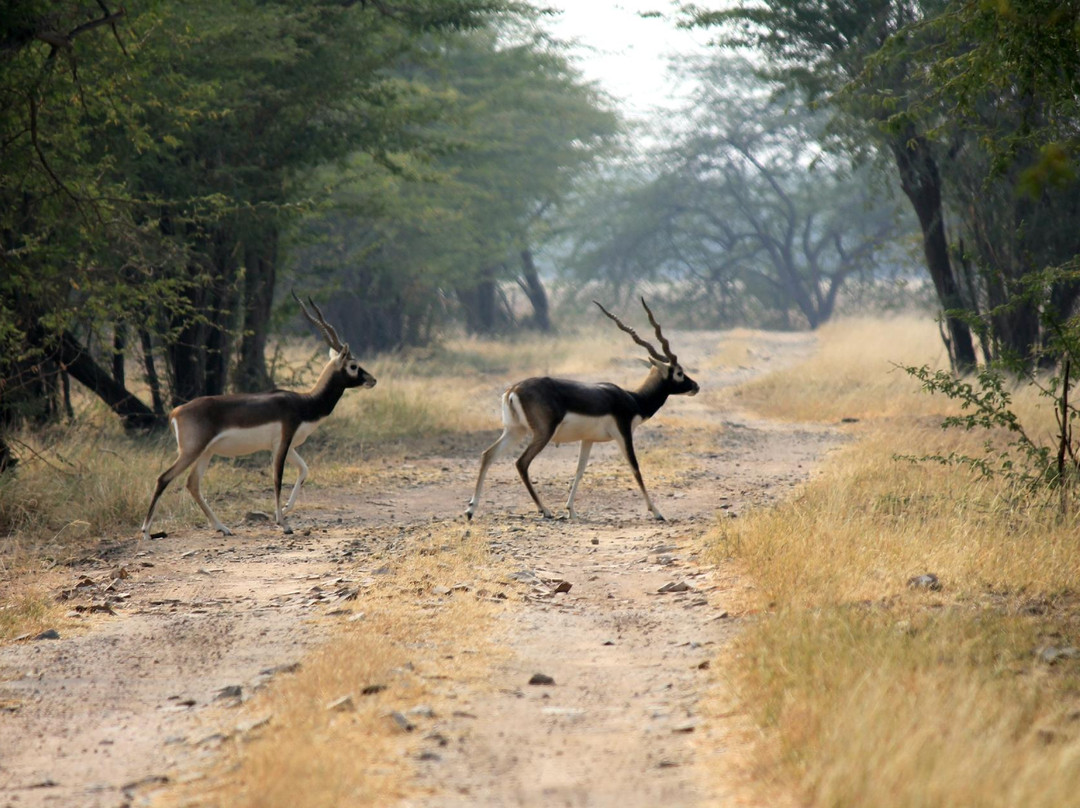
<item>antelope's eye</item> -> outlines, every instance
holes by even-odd
[[[681,368],[676,366],[673,370],[672,374],[673,378],[676,382],[680,382],[684,380],[685,376],[684,372]]]

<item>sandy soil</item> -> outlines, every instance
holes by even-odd
[[[724,750],[730,728],[701,714],[700,701],[722,673],[724,647],[739,628],[747,583],[727,568],[699,562],[700,540],[720,514],[729,518],[788,494],[841,437],[834,427],[768,423],[717,409],[705,395],[674,399],[635,435],[644,475],[665,522],[651,520],[625,466],[610,446],[597,446],[578,494],[579,521],[537,519],[509,458],[493,466],[480,512],[471,528],[488,538],[494,556],[511,565],[523,598],[501,613],[509,646],[482,692],[452,694],[462,707],[430,722],[431,749],[416,756],[417,806],[684,806],[713,804],[725,795],[706,769]],[[149,804],[163,788],[201,776],[224,738],[207,732],[200,716],[271,682],[328,635],[327,623],[311,621],[356,592],[357,566],[373,548],[392,551],[403,526],[459,519],[471,492],[480,450],[499,433],[448,436],[417,445],[395,474],[372,474],[379,490],[326,490],[301,496],[293,536],[284,537],[271,524],[244,524],[228,539],[199,528],[150,542],[122,541],[71,568],[61,592],[85,626],[54,639],[27,638],[0,649],[0,806],[112,806]],[[716,368],[693,373],[707,392],[808,355],[812,340],[799,335],[759,335],[754,368]],[[550,507],[561,505],[576,462],[576,445],[549,449],[533,464],[533,475]],[[667,486],[649,477],[650,450],[676,449],[692,470]],[[708,356],[725,336],[704,333],[680,341],[681,356]],[[537,672],[552,677],[554,685],[529,685]]]

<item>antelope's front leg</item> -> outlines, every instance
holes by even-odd
[[[575,477],[571,485],[566,506],[568,513],[568,517],[572,520],[578,518],[573,506],[574,499],[581,479],[587,464],[593,442],[586,440],[581,440],[578,464]]]
[[[627,431],[619,434],[617,441],[627,461],[631,468],[636,481],[644,497],[648,509],[658,521],[667,521],[653,503],[643,481],[632,442],[632,435]]]
[[[274,450],[274,476],[275,518],[276,522],[283,530],[284,534],[289,535],[294,533],[286,520],[281,503],[281,488],[285,462],[291,450],[291,442],[296,430],[290,425],[283,425],[281,443]]]
[[[298,470],[298,475],[290,496],[282,509],[283,514],[287,515],[291,513],[302,485],[308,476],[309,470],[307,465],[294,448],[291,448],[287,455],[287,460],[293,464]]]

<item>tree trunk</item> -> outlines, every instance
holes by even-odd
[[[521,253],[523,271],[519,283],[528,298],[533,309],[532,325],[540,332],[547,333],[552,331],[547,293],[538,275],[532,253],[530,249],[523,249]]]
[[[274,385],[266,366],[266,348],[276,277],[278,234],[276,228],[267,227],[260,242],[245,245],[244,262],[245,266],[242,333],[234,385],[237,390],[245,392],[256,392],[270,389]]]
[[[214,271],[212,287],[212,301],[205,311],[210,321],[206,342],[205,373],[205,395],[215,395],[226,392],[228,380],[228,372],[233,346],[233,336],[238,320],[237,264],[236,251],[238,244],[233,228],[223,226],[215,231],[211,243],[211,255]]]
[[[234,325],[236,267],[233,252],[236,243],[227,227],[217,229],[203,245],[205,265],[192,265],[189,271],[193,281],[188,292],[191,308],[203,316],[197,320],[175,320],[172,324],[178,336],[166,349],[166,358],[173,376],[172,405],[176,406],[201,396],[221,394],[226,388],[228,364],[232,347],[230,336]]]
[[[349,292],[336,294],[327,304],[321,306],[328,319],[353,354],[359,356],[367,353],[397,349],[405,343],[406,318],[401,299],[395,294],[387,297],[377,294],[372,298]]]
[[[126,386],[125,375],[125,359],[127,326],[122,322],[118,321],[114,324],[113,337],[113,343],[112,366],[113,378],[116,383],[122,387]]]
[[[6,471],[14,469],[18,461],[12,452],[2,433],[0,433],[0,476]]]
[[[165,415],[160,383],[153,357],[152,344],[149,332],[144,328],[140,328],[139,332],[142,350],[146,380],[151,393],[154,414],[161,416]]]
[[[173,324],[174,328],[179,327],[175,339],[166,346],[165,355],[172,376],[171,393],[171,406],[178,406],[204,394],[205,382],[204,352],[201,348],[201,343],[203,328],[201,324],[174,320]],[[200,293],[197,298],[203,298]]]
[[[62,406],[59,384],[60,369],[56,365],[53,357],[43,344],[44,334],[40,326],[30,324],[25,326],[25,356],[15,359],[0,355],[0,427],[14,426],[26,421],[42,424],[53,421],[59,416]],[[26,317],[21,323],[33,322],[33,317]]]
[[[498,329],[496,284],[493,270],[486,270],[479,281],[473,287],[456,289],[456,293],[464,313],[467,332],[474,335],[489,336],[496,334]]]
[[[934,283],[938,298],[945,312],[950,354],[955,372],[965,373],[974,369],[977,364],[969,326],[952,312],[966,309],[950,260],[941,199],[941,181],[939,172],[928,142],[922,137],[907,131],[891,140],[890,145],[899,173],[903,191],[912,204],[921,226],[927,267]]]
[[[102,399],[121,419],[125,429],[129,431],[149,429],[163,425],[162,419],[124,387],[116,383],[110,374],[100,367],[74,336],[66,332],[61,337],[55,353],[56,359],[70,375]]]

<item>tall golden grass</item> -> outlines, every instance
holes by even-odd
[[[741,668],[735,674],[743,700],[766,733],[759,750],[757,776],[782,783],[809,806],[1049,806],[1071,804],[1080,785],[1079,661],[1045,651],[1080,646],[1076,589],[1080,574],[1080,525],[1051,507],[1018,507],[1007,480],[975,478],[966,468],[896,461],[893,456],[981,452],[984,436],[942,430],[938,424],[953,404],[931,397],[891,365],[941,362],[927,325],[899,319],[888,323],[844,322],[822,329],[819,354],[801,366],[749,384],[736,400],[774,417],[831,421],[844,416],[860,419],[851,429],[852,440],[788,503],[735,520],[718,521],[708,539],[715,558],[737,557],[759,587],[762,611],[737,642]],[[1053,416],[1045,402],[1020,390],[1016,408],[1036,431],[1053,431]],[[938,576],[941,590],[912,589],[907,581],[926,572]]]
[[[941,403],[921,393],[918,384],[895,365],[928,365],[947,368],[948,360],[933,322],[906,317],[888,319],[854,318],[826,324],[817,331],[816,350],[812,360],[776,373],[771,373],[739,387],[734,393],[734,401],[767,417],[797,421],[835,421],[841,418],[856,418],[942,413]]]

